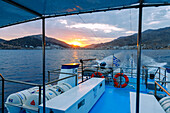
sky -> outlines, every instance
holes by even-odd
[[[101,12],[86,14],[75,15],[59,17],[46,19],[46,36],[51,37],[67,42],[67,43],[82,46],[82,47],[90,44],[94,44],[108,42],[118,38],[118,37],[131,35],[135,33],[137,33],[138,27],[138,9],[127,9],[123,10],[119,10],[113,11]],[[148,29],[157,29],[165,27],[170,27],[170,7],[164,6],[162,7],[161,7],[144,8],[143,13],[143,23],[142,30],[144,31]],[[5,28],[0,29],[0,38],[7,40],[24,37],[24,36],[41,34],[41,22],[39,19],[38,21],[30,22],[13,26]]]

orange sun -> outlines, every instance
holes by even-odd
[[[82,44],[80,42],[76,41],[72,41],[72,42],[67,43],[75,46],[80,46],[81,48]]]

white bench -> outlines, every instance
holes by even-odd
[[[165,112],[159,103],[153,95],[145,94],[140,93],[140,113],[165,113]],[[136,93],[134,92],[130,92],[130,99],[131,113],[136,113]]]
[[[52,112],[53,113],[88,113],[93,106],[101,96],[104,93],[105,89],[105,79],[103,78],[93,78],[73,88],[58,96],[46,102],[46,112],[48,113]],[[40,113],[42,113],[43,108],[43,104],[42,103],[39,107],[40,109]]]

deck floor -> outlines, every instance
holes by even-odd
[[[106,86],[105,92],[104,93],[98,101],[93,107],[89,113],[130,113],[130,92],[129,94],[130,90],[129,89],[119,88],[115,88],[112,86]]]

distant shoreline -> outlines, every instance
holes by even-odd
[[[84,49],[86,48],[81,49],[75,48],[77,49],[71,49],[73,48],[69,49],[45,49],[48,50],[138,50],[136,49],[86,49],[88,48]],[[43,50],[41,49],[0,49],[1,50]],[[160,49],[141,49],[144,50],[170,50],[170,48],[162,48]]]

